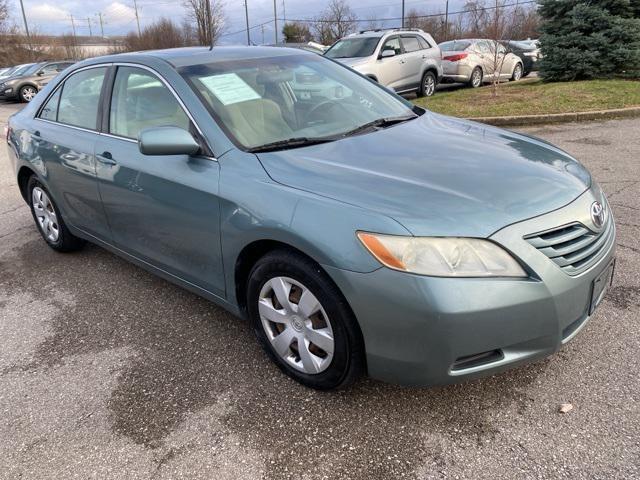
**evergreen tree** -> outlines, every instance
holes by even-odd
[[[543,57],[540,63],[540,74],[544,79],[552,81],[563,81],[580,79],[607,78],[615,76],[634,78],[640,78],[640,0],[593,0],[589,2],[573,0],[539,0],[539,10],[542,20],[540,41]]]

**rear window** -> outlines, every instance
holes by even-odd
[[[439,44],[440,49],[443,51],[461,51],[467,49],[472,43],[468,41],[449,41]]]
[[[379,41],[379,37],[361,37],[359,38],[350,38],[342,39],[335,43],[324,55],[330,58],[341,58],[366,57],[373,54]]]

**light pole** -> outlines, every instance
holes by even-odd
[[[402,0],[402,18],[401,25],[403,29],[405,25],[405,0]]]
[[[31,55],[33,55],[33,46],[32,44],[29,30],[27,20],[23,3],[23,0],[20,0],[21,9],[25,28],[25,30],[29,46]]]
[[[274,0],[273,4],[274,12],[274,19],[275,39],[275,43],[277,46],[278,40],[278,32],[277,13],[276,0]]]
[[[249,26],[248,6],[248,0],[244,0],[245,12],[246,21],[247,41],[247,45],[251,45],[250,35]]]

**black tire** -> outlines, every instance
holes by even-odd
[[[38,93],[36,88],[30,85],[26,85],[22,87],[21,87],[19,91],[19,98],[20,102],[22,102],[26,103],[30,102],[33,98]]]
[[[523,66],[521,63],[517,63],[514,67],[511,78],[510,77],[509,81],[517,81],[519,80],[524,76],[523,71]]]
[[[427,70],[424,74],[421,80],[421,83],[417,93],[418,97],[428,97],[432,96],[435,92],[435,88],[437,84],[437,79],[433,72]]]
[[[472,72],[468,83],[471,88],[477,88],[481,86],[482,86],[483,77],[483,73],[481,68],[479,67],[475,67]]]
[[[59,210],[49,192],[43,184],[33,174],[29,179],[27,185],[28,201],[31,211],[33,217],[39,232],[48,245],[53,249],[59,252],[70,252],[79,250],[85,245],[86,241],[71,234],[63,220]],[[33,192],[35,188],[41,189],[47,196],[52,209],[55,214],[58,232],[57,239],[53,240],[49,238],[40,223],[35,210],[33,198]]]
[[[249,274],[247,289],[247,303],[249,317],[256,335],[262,347],[283,372],[305,386],[320,390],[327,390],[347,387],[360,377],[365,370],[364,351],[361,333],[353,314],[341,293],[325,272],[313,261],[298,253],[285,250],[278,250],[269,253],[258,260]],[[287,277],[304,285],[317,299],[329,318],[334,339],[334,349],[333,356],[327,368],[319,373],[309,374],[293,368],[275,350],[268,338],[262,323],[258,308],[259,304],[260,292],[268,281],[277,277]]]

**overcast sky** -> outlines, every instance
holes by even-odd
[[[71,15],[73,15],[78,35],[89,35],[89,22],[94,35],[99,34],[98,11],[103,14],[105,35],[122,35],[136,28],[133,0],[44,0],[23,0],[30,28],[45,34],[55,34],[71,32]],[[178,22],[184,18],[185,12],[181,0],[137,0],[141,27],[164,16]],[[383,18],[392,18],[401,16],[401,0],[350,0],[349,4],[358,17],[366,20],[372,17]],[[227,19],[226,34],[221,43],[246,43],[246,32],[233,33],[245,29],[244,4],[242,0],[225,0],[224,7]],[[264,25],[264,42],[269,43],[273,42],[273,0],[248,0],[250,26],[258,25],[264,22],[272,22]],[[284,8],[287,18],[313,18],[325,8],[327,0],[310,1],[306,0],[285,0]],[[430,13],[444,12],[445,0],[405,0],[405,9],[417,8]],[[22,25],[19,0],[9,0],[9,5],[13,5],[14,20]],[[254,43],[262,43],[262,28],[258,27],[251,30],[251,38]],[[283,18],[283,0],[277,0],[278,18]],[[453,0],[450,9],[461,4],[462,0]]]

